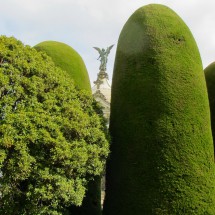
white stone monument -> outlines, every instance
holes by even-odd
[[[100,64],[99,70],[100,70],[98,74],[97,79],[94,83],[95,84],[92,88],[92,92],[95,99],[100,103],[103,108],[104,117],[109,121],[110,114],[110,110],[111,92],[111,86],[109,82],[108,75],[106,72],[106,68],[108,53],[109,55],[111,48],[112,50],[113,44],[106,49],[100,49],[96,47],[93,47],[99,52],[99,56],[97,60],[100,60],[101,63]]]

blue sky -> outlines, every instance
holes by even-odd
[[[99,66],[98,53],[92,47],[94,46],[104,48],[115,43],[115,45],[110,54],[107,69],[111,82],[115,53],[118,39],[121,29],[127,20],[135,10],[142,6],[152,3],[157,3],[166,5],[173,9],[185,22],[191,30],[195,38],[199,48],[204,67],[215,61],[215,0],[181,0],[179,1],[169,0],[81,0],[0,0],[0,35],[14,36],[25,44],[32,46],[46,40],[53,40],[66,43],[72,47],[80,54],[84,61],[88,70],[92,83],[96,78]]]

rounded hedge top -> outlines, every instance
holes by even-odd
[[[196,43],[189,29],[183,21],[174,11],[163,5],[151,4],[138,9],[129,19],[123,28],[118,41],[112,84],[110,126],[110,132],[112,140],[110,158],[107,165],[107,183],[104,210],[105,215],[155,214],[159,215],[188,214],[215,214],[215,173],[212,138],[211,134],[208,101],[201,59]]]
[[[0,40],[0,159],[0,214],[14,214],[17,210],[19,214],[61,214],[65,205],[81,205],[87,185],[87,181],[103,172],[105,162],[108,152],[108,143],[105,136],[103,123],[97,113],[97,108],[91,93],[84,91],[76,90],[72,81],[66,72],[55,66],[50,57],[45,54],[23,44],[15,39],[2,36]]]
[[[80,55],[71,47],[70,46],[60,42],[52,41],[45,41],[35,45],[37,46],[33,47],[39,51],[43,51],[52,58],[56,66],[60,67],[64,71],[68,72],[69,76],[73,79],[75,83],[78,88],[87,90],[91,92],[91,87],[87,70],[85,65]]]

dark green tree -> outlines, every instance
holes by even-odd
[[[51,57],[54,62],[56,66],[60,67],[62,70],[66,71],[69,75],[74,81],[76,85],[77,86],[81,89],[85,89],[91,92],[91,89],[90,82],[87,70],[85,65],[84,62],[81,57],[73,48],[68,45],[61,42],[53,41],[45,41],[38,44],[33,48],[35,48],[39,51],[43,51],[44,52],[49,56]]]
[[[67,73],[56,67],[52,60],[47,55],[21,43],[14,38],[8,38],[1,35],[0,40],[0,160],[0,214],[5,215],[17,215],[62,214],[66,206],[73,205],[81,205],[84,196],[88,181],[100,175],[103,170],[106,158],[109,151],[103,124],[101,118],[97,113],[95,102],[91,95],[85,91],[78,90],[74,85],[72,80]]]
[[[210,107],[211,117],[211,124],[213,137],[213,141],[215,144],[215,62],[213,62],[207,67],[206,67],[204,71],[205,71],[206,84],[207,84],[208,95]]]
[[[63,43],[54,41],[46,41],[34,46],[39,51],[43,51],[50,56],[56,65],[67,72],[69,76],[73,79],[76,84],[78,85],[79,89],[87,90],[91,92],[91,87],[89,77],[84,63],[81,57],[74,49],[67,45]],[[96,178],[88,182],[87,191],[84,198],[81,206],[77,206],[73,205],[68,209],[67,214],[78,215],[99,215],[102,213],[101,208],[101,187],[100,176],[96,176]],[[95,110],[100,111],[100,107],[95,103],[97,107]],[[102,120],[103,116],[100,112],[100,116]]]
[[[187,26],[175,12],[165,6],[154,4],[150,4],[139,9],[130,17],[123,28],[119,38],[115,62],[112,84],[110,127],[110,133],[112,140],[110,158],[107,163],[106,194],[104,205],[104,215],[191,215],[215,214],[215,168],[213,154],[213,147],[210,123],[209,107],[203,70],[199,52],[193,36]]]

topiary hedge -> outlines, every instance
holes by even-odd
[[[67,205],[81,205],[84,196],[88,181],[102,173],[109,150],[103,123],[97,112],[98,107],[90,94],[76,89],[72,81],[69,77],[67,73],[56,67],[52,60],[44,53],[38,52],[29,46],[25,46],[14,38],[8,38],[1,35],[0,40],[0,160],[0,214],[10,215],[61,214]]]
[[[104,205],[104,215],[180,215],[188,214],[190,215],[215,214],[215,173],[212,138],[210,126],[210,115],[203,70],[199,52],[195,41],[189,29],[177,14],[166,6],[151,4],[138,9],[128,20],[121,31],[118,43],[112,83],[110,126],[110,132],[112,140],[110,158],[107,163],[106,194]]]
[[[206,85],[207,83],[208,96],[210,105],[211,119],[211,124],[213,137],[213,141],[215,144],[215,98],[214,94],[215,90],[215,62],[213,62],[207,67],[206,67],[204,71],[205,71]]]
[[[83,89],[87,90],[91,93],[91,88],[88,73],[85,65],[80,55],[71,47],[63,43],[54,41],[45,41],[36,45],[34,48],[39,51],[44,51],[47,55],[51,57],[55,64],[57,66],[68,73],[71,78],[74,79],[75,84],[81,89]]]

